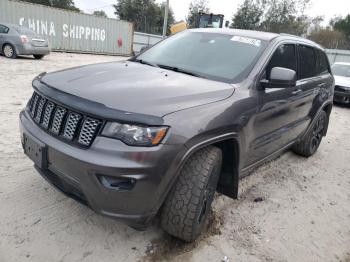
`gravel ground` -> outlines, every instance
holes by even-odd
[[[40,62],[29,58],[11,60],[0,57],[0,186],[0,262],[23,261],[168,261],[340,261],[350,262],[350,107],[335,106],[332,112],[328,136],[324,139],[319,150],[313,157],[306,159],[297,156],[290,152],[256,170],[251,176],[242,181],[242,191],[238,200],[233,200],[220,195],[216,197],[212,214],[207,229],[201,238],[193,244],[184,244],[167,236],[159,229],[157,219],[145,232],[138,232],[117,221],[96,214],[84,206],[66,197],[47,184],[34,170],[30,161],[23,155],[20,143],[18,125],[18,115],[32,93],[31,82],[34,76],[43,71],[51,71],[84,64],[125,59],[121,57],[53,53]]]

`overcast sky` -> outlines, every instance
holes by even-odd
[[[350,13],[350,0],[312,0],[312,4],[310,9],[307,12],[308,15],[313,16],[321,15],[324,16],[327,22],[335,15],[345,15]],[[104,10],[110,18],[115,18],[114,9],[111,5],[117,2],[117,0],[74,0],[75,5],[87,13],[91,13],[95,10]],[[238,7],[244,0],[209,0],[209,5],[212,12],[225,15],[225,20],[231,20],[232,15],[235,13]],[[174,12],[175,16],[177,20],[184,20],[186,16],[188,11],[188,7],[191,0],[170,0],[170,5]],[[162,2],[162,0],[155,0],[158,2]]]

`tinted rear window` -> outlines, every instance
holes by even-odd
[[[316,49],[317,57],[317,73],[318,75],[323,74],[329,73],[329,67],[328,60],[326,55],[323,51]]]
[[[308,46],[300,45],[299,48],[299,79],[303,79],[312,77],[316,76],[316,59],[315,52],[313,48]]]

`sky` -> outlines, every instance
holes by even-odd
[[[340,15],[344,16],[350,13],[350,0],[311,0],[312,2],[311,6],[306,13],[310,16],[316,16],[320,15],[325,17],[325,21],[324,24],[327,24],[330,19],[336,15]],[[104,10],[110,18],[115,18],[114,9],[111,5],[116,3],[118,0],[74,0],[77,7],[81,9],[87,13],[91,13],[95,10]],[[225,20],[231,20],[232,16],[236,11],[239,6],[244,0],[209,0],[209,6],[212,13],[221,14],[225,15]],[[191,0],[170,0],[170,6],[173,10],[177,21],[185,20]],[[164,2],[161,0],[156,0],[156,2]]]

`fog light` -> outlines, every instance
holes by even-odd
[[[115,177],[102,175],[98,175],[99,180],[106,188],[118,191],[129,191],[133,189],[136,183],[136,179],[132,178],[122,177]]]

